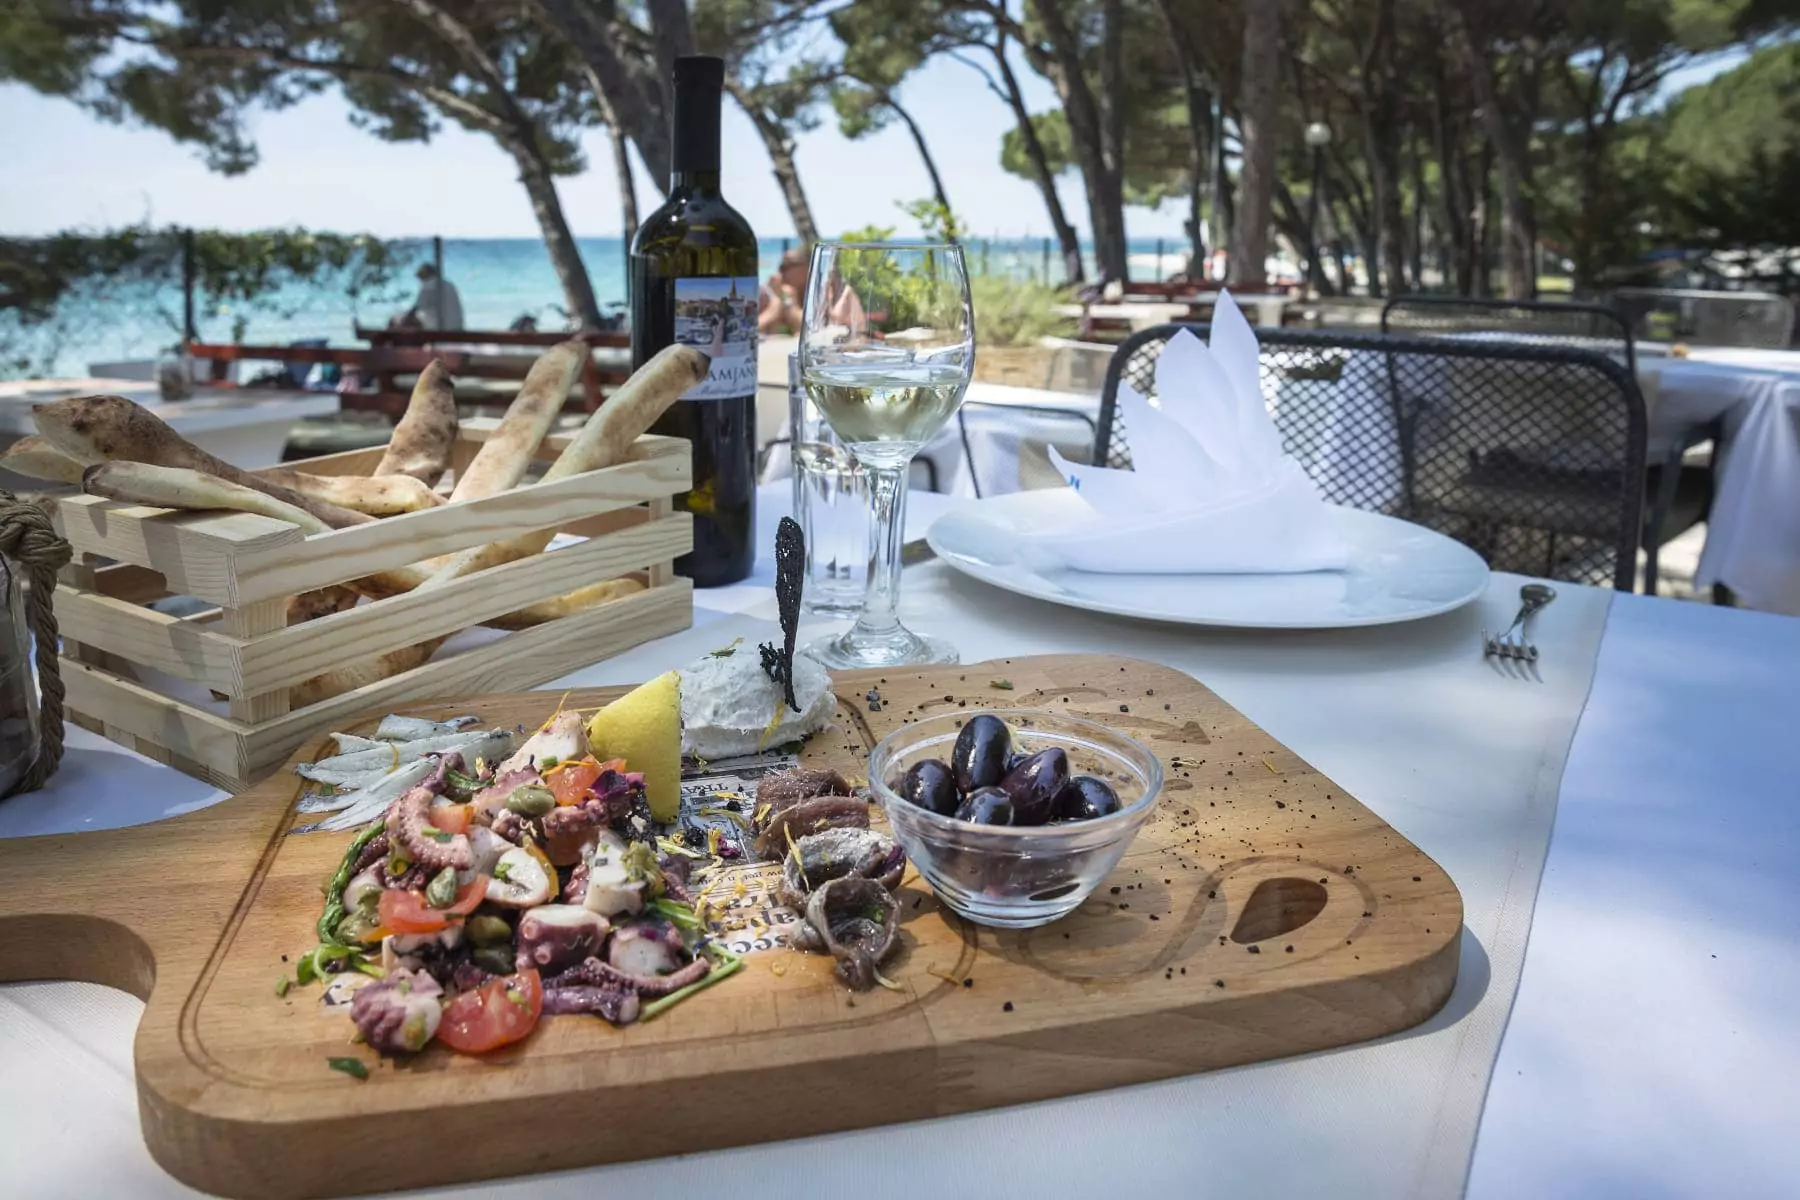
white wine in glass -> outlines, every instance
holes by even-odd
[[[960,247],[947,243],[820,243],[814,247],[799,350],[802,382],[813,402],[867,473],[872,510],[869,574],[862,610],[852,629],[814,643],[807,651],[832,668],[890,667],[958,661],[954,647],[905,628],[897,614],[907,475],[911,459],[959,408],[973,369],[974,335],[965,264]]]

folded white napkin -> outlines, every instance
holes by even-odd
[[[1331,526],[1325,503],[1300,466],[1282,451],[1280,437],[1263,402],[1259,381],[1259,350],[1255,335],[1228,294],[1222,293],[1214,311],[1210,348],[1185,329],[1169,340],[1155,366],[1157,401],[1151,402],[1121,382],[1117,403],[1135,469],[1127,471],[1069,463],[1051,447],[1050,458],[1082,502],[1068,524],[1021,533],[1019,549],[1031,558],[1100,573],[1263,573],[1341,570],[1346,566],[1347,547]]]

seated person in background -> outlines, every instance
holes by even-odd
[[[458,291],[448,280],[440,278],[434,266],[428,263],[419,267],[416,276],[420,283],[419,292],[409,312],[416,317],[421,329],[458,330],[465,328],[463,310]]]
[[[784,254],[777,272],[759,289],[758,334],[798,333],[802,322],[809,271],[807,261],[799,250],[790,250]],[[826,286],[830,300],[830,323],[850,327],[860,327],[865,321],[863,306],[855,290],[835,274]]]
[[[759,302],[757,324],[759,334],[784,334],[797,333],[800,327],[808,269],[805,258],[800,251],[791,249],[785,252],[775,274],[759,288]]]

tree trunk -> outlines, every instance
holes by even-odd
[[[1082,172],[1089,205],[1098,271],[1108,279],[1126,280],[1129,270],[1123,211],[1122,182],[1107,160],[1103,113],[1084,72],[1082,46],[1068,22],[1068,13],[1059,0],[1027,0],[1051,44],[1052,54],[1033,53],[1033,62],[1051,82],[1062,101],[1076,160]]]
[[[1469,296],[1472,282],[1467,252],[1469,217],[1463,156],[1460,152],[1461,138],[1453,135],[1445,93],[1447,84],[1439,57],[1431,110],[1431,130],[1434,155],[1437,159],[1441,181],[1441,214],[1445,252],[1445,271],[1454,271],[1454,287],[1458,295]]]
[[[1295,248],[1304,256],[1309,284],[1318,296],[1332,295],[1332,287],[1324,272],[1320,243],[1315,234],[1316,212],[1311,215],[1299,205],[1287,184],[1277,177],[1274,184],[1274,198],[1279,216],[1275,223],[1286,235]]]
[[[1204,200],[1209,172],[1209,124],[1210,96],[1199,84],[1197,73],[1191,64],[1183,59],[1184,89],[1188,119],[1191,155],[1189,170],[1189,215],[1185,223],[1192,247],[1188,271],[1190,282],[1203,277],[1207,248],[1205,239]]]
[[[599,83],[620,126],[636,145],[659,191],[667,193],[672,167],[671,114],[666,81],[657,79],[648,68],[636,66],[619,55],[617,39],[592,7],[577,0],[533,0],[544,23],[568,42]]]
[[[818,229],[802,186],[793,152],[793,145],[782,126],[758,106],[732,74],[727,73],[725,86],[757,130],[770,157],[774,176],[781,190],[803,248],[809,248],[819,240]]]
[[[1423,156],[1416,138],[1409,137],[1408,146],[1413,188],[1413,201],[1409,248],[1409,267],[1415,288],[1425,291],[1424,266],[1425,217],[1427,209],[1426,184],[1423,163]]]
[[[628,139],[620,124],[597,74],[591,67],[584,64],[583,73],[602,119],[607,126],[616,178],[619,186],[624,241],[629,249],[640,221],[635,194],[634,172],[630,161]]]
[[[602,320],[590,279],[566,220],[549,166],[530,144],[521,140],[508,139],[507,149],[511,152],[519,169],[520,179],[527,192],[546,247],[562,288],[569,313],[582,329],[599,328]]]
[[[1224,105],[1222,97],[1215,97],[1212,127],[1212,179],[1213,201],[1211,218],[1214,249],[1228,246],[1235,221],[1234,193],[1227,162]]]
[[[1535,296],[1534,219],[1529,192],[1530,170],[1528,140],[1532,113],[1509,114],[1503,109],[1493,65],[1486,46],[1479,45],[1466,17],[1456,8],[1449,9],[1460,29],[1464,62],[1499,173],[1502,260],[1504,271],[1504,296],[1508,299],[1531,299]]]
[[[621,196],[621,208],[624,239],[628,247],[633,242],[639,223],[639,216],[635,194],[634,172],[629,157],[629,143],[624,134],[615,126],[609,125],[608,130],[618,184]]]
[[[958,241],[954,212],[951,206],[938,169],[922,131],[907,109],[891,93],[882,92],[882,100],[904,123],[915,143],[916,148],[927,171],[935,200],[944,215],[946,233],[952,244]]]
[[[1013,113],[1027,157],[1032,166],[1034,178],[1041,193],[1058,241],[1066,272],[1066,282],[1078,282],[1085,278],[1078,237],[1062,206],[1045,150],[1038,136],[1015,75],[1005,54],[1005,37],[1003,33],[991,48],[1003,87],[1003,95]]]
[[[1277,91],[1281,77],[1281,34],[1278,4],[1253,0],[1246,5],[1242,61],[1241,99],[1239,120],[1242,161],[1236,219],[1231,239],[1228,279],[1237,285],[1259,285],[1265,280],[1269,227],[1275,182]]]

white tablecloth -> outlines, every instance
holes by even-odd
[[[31,418],[31,406],[70,396],[100,393],[123,395],[142,404],[177,431],[212,454],[236,466],[248,469],[279,464],[290,427],[299,419],[336,413],[341,405],[336,393],[289,390],[198,387],[189,399],[171,403],[162,402],[156,383],[140,380],[97,378],[62,380],[21,380],[0,382],[0,444],[37,432]]]
[[[1471,1196],[1789,1196],[1800,1173],[1800,1144],[1787,1128],[1800,1105],[1800,1037],[1790,1013],[1800,965],[1800,804],[1795,803],[1792,714],[1800,709],[1800,621],[1622,595],[1614,600],[1586,714],[1574,740],[1514,1015],[1496,1066],[1468,1187]],[[795,1187],[886,1195],[947,1194],[1372,1195],[1367,1179],[1342,1170],[1361,1150],[1332,1138],[1282,1137],[1292,1118],[1259,1081],[1278,1065],[910,1126],[468,1189],[467,1195],[792,1195]],[[1335,689],[1354,683],[1372,704],[1403,707],[1413,685],[1388,654],[1356,655],[1357,638],[1186,632],[1051,610],[949,578],[941,566],[925,568],[913,602],[971,658],[1052,642],[1203,665],[1198,673],[1328,773],[1407,775],[1390,744],[1333,727]],[[44,983],[0,988],[0,1075],[10,1102],[0,1130],[0,1174],[22,1195],[187,1195],[152,1165],[138,1140],[129,1046],[137,1002],[90,986]],[[47,794],[0,804],[0,835],[118,823],[123,815],[154,816],[202,802],[208,789],[80,739],[70,767]],[[1245,1173],[1208,1154],[1218,1130],[1243,1109],[1267,1114],[1269,1153]],[[660,649],[653,643],[581,677],[634,679],[715,636],[704,628]],[[767,605],[767,557],[747,585],[698,594],[703,619]],[[1437,817],[1401,827],[1446,862],[1452,856],[1431,829],[1456,829],[1455,799],[1445,794]],[[1346,1114],[1345,1130],[1406,1120],[1379,1089]],[[1313,1058],[1349,1070],[1373,1049],[1349,1049]],[[914,533],[943,501],[914,497]],[[1224,1099],[1196,1106],[1196,1084]],[[966,594],[966,614],[945,601]]]
[[[1658,433],[1695,427],[1723,418],[1724,435],[1708,532],[1694,582],[1701,588],[1724,582],[1745,607],[1800,616],[1800,352],[1701,347],[1686,359],[1646,355],[1639,358],[1639,374],[1655,398],[1651,413],[1653,447]]]

